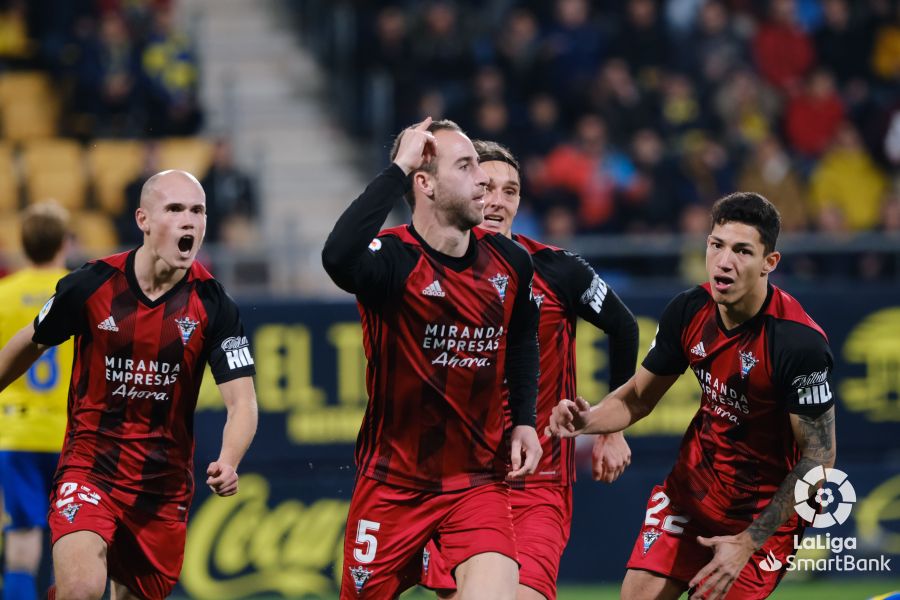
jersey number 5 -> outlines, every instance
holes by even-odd
[[[365,545],[365,549],[355,548],[353,554],[355,560],[362,564],[366,564],[372,562],[375,557],[377,549],[377,538],[368,531],[378,531],[380,528],[380,523],[361,519],[358,523],[355,545]]]
[[[660,491],[652,496],[651,501],[658,503],[647,509],[644,524],[651,526],[659,526],[660,520],[655,515],[666,508],[670,504],[670,500],[664,492]],[[684,529],[681,525],[686,524],[691,517],[675,515],[667,515],[663,520],[661,528],[668,533],[678,534],[682,533]]]

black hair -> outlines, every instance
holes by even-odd
[[[743,223],[752,226],[758,231],[767,254],[774,251],[781,226],[781,217],[776,207],[768,200],[760,194],[752,192],[735,192],[720,199],[713,205],[711,214],[712,226],[733,222]]]

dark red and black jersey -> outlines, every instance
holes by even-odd
[[[609,385],[611,390],[623,384],[634,374],[638,348],[638,328],[634,317],[607,283],[597,275],[591,266],[576,254],[516,234],[513,239],[531,253],[535,271],[533,290],[534,299],[539,308],[540,375],[537,408],[537,430],[542,442],[543,456],[535,474],[513,483],[514,487],[539,487],[571,484],[575,480],[574,440],[543,435],[552,410],[562,398],[573,399],[576,395],[576,366],[575,343],[577,317],[582,318],[608,334],[610,349]]]
[[[75,335],[75,352],[68,404],[68,425],[56,479],[75,470],[121,501],[166,519],[184,520],[193,495],[193,415],[205,365],[208,361],[217,384],[256,373],[237,308],[218,282],[196,261],[176,286],[151,302],[141,290],[134,273],[135,250],[90,262],[60,280],[55,293],[35,321],[34,342],[54,346]]]
[[[682,441],[679,457],[665,484],[673,502],[697,517],[714,522],[730,533],[741,531],[763,510],[801,456],[789,421],[789,413],[818,415],[834,405],[831,380],[833,358],[825,334],[794,298],[770,284],[767,298],[759,314],[736,328],[726,331],[707,283],[677,296],[664,311],[653,346],[642,365],[657,375],[681,374],[689,366],[695,374],[702,390],[701,405]],[[786,530],[796,527],[796,515],[782,526]]]
[[[509,465],[508,422],[504,412],[504,377],[509,378],[509,403],[514,424],[534,425],[538,362],[537,339],[537,309],[531,297],[532,264],[527,252],[507,238],[476,228],[470,236],[468,249],[462,257],[449,257],[431,248],[410,225],[383,231],[369,243],[359,238],[382,224],[394,200],[401,196],[406,177],[394,165],[379,176],[340,218],[323,251],[323,260],[330,275],[341,287],[357,295],[368,362],[367,379],[369,402],[357,443],[356,458],[360,474],[394,485],[439,492],[453,491],[504,479]]]

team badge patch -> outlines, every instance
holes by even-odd
[[[423,569],[425,574],[427,574],[429,569],[430,561],[430,553],[428,549],[423,550]]]
[[[739,354],[741,366],[741,378],[743,379],[747,377],[754,366],[760,361],[753,355],[752,350],[747,352],[740,352]]]
[[[539,309],[540,309],[544,299],[544,295],[542,294],[534,294],[534,300],[538,308]]]
[[[506,292],[510,276],[498,273],[493,277],[489,279],[497,291],[500,297],[501,301],[505,301]]]
[[[41,323],[49,312],[54,302],[55,296],[53,296],[46,302],[39,313],[38,318],[38,323]]]
[[[77,503],[71,503],[66,505],[63,509],[59,511],[62,516],[65,517],[70,524],[72,524],[78,512],[82,505]]]
[[[356,567],[350,567],[349,569],[354,582],[355,590],[359,593],[372,575],[372,571],[362,566],[358,566]]]
[[[197,326],[200,322],[191,319],[186,316],[180,319],[174,319],[179,328],[183,344],[186,345]]]
[[[380,250],[382,246],[382,243],[380,239],[376,238],[374,238],[370,243],[368,246],[369,250],[373,252],[376,252]]]
[[[643,532],[642,537],[643,543],[643,547],[642,554],[645,556],[648,552],[654,543],[657,541],[661,534],[660,530],[654,529],[648,529]]]

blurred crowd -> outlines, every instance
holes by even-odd
[[[393,98],[390,132],[427,116],[454,118],[474,137],[495,140],[510,146],[524,166],[525,187],[519,228],[561,240],[577,233],[634,232],[705,232],[707,208],[720,196],[736,189],[759,191],[780,207],[786,231],[823,231],[836,234],[883,229],[900,233],[900,188],[895,180],[900,160],[900,3],[890,0],[666,0],[535,0],[392,2],[354,3],[359,106],[369,106],[372,77],[388,75]],[[364,109],[358,132],[372,131]]]
[[[173,0],[0,0],[0,60],[16,68],[41,68],[51,73],[63,98],[64,118],[60,124],[62,134],[85,138],[95,136],[180,136],[196,134],[202,122],[202,112],[197,96],[198,66],[192,39],[176,24]]]

